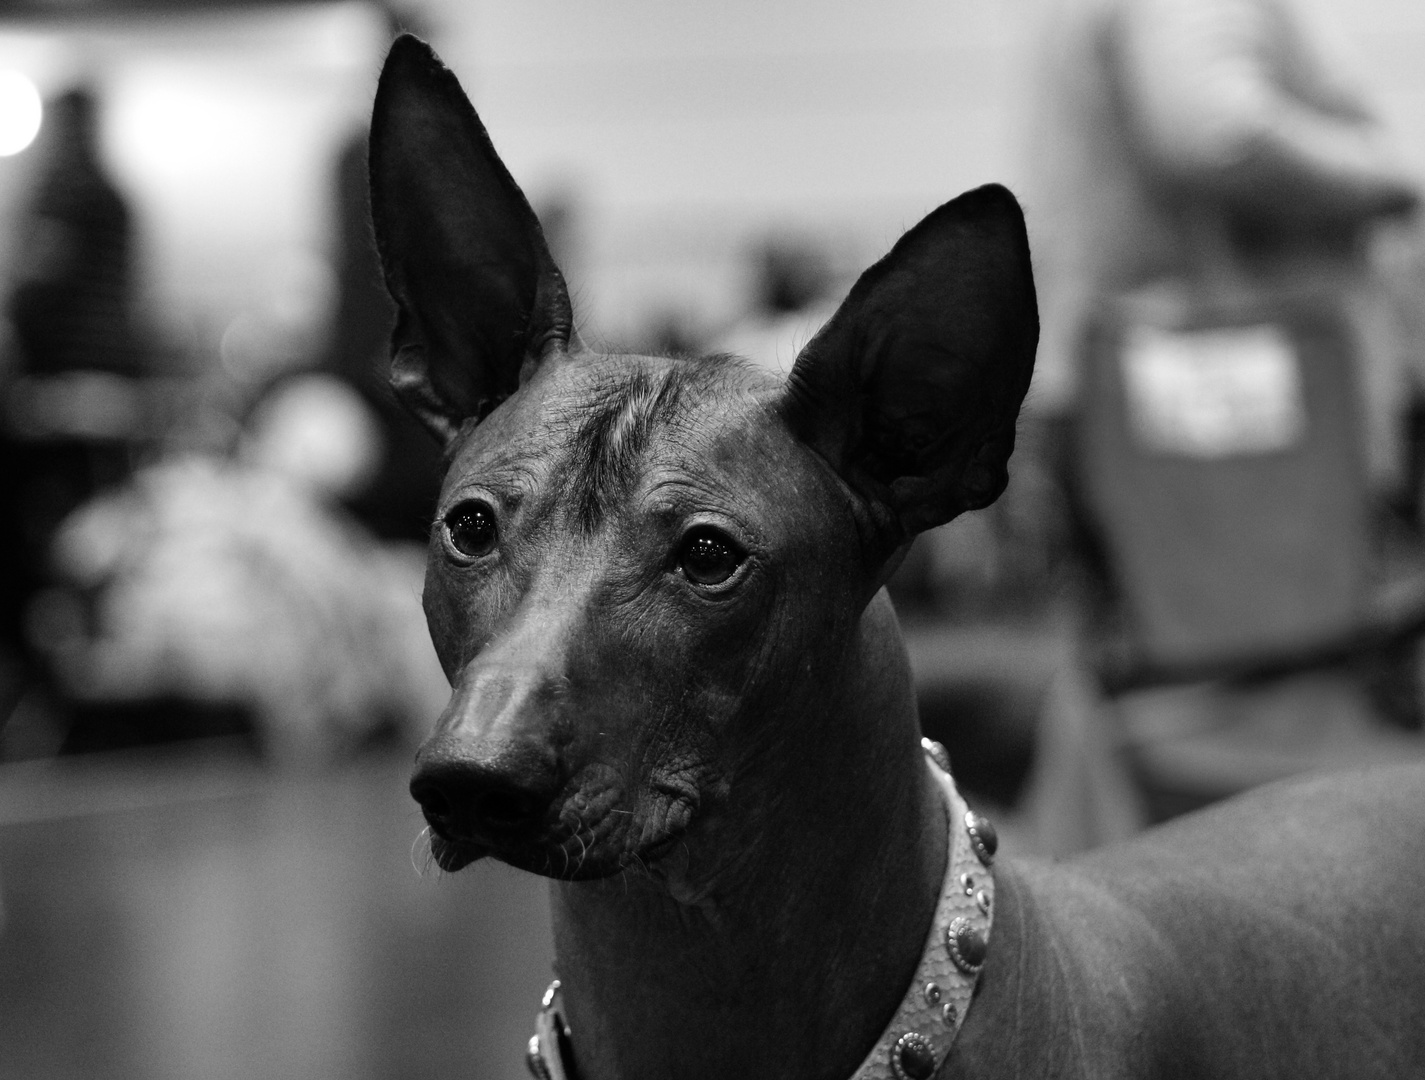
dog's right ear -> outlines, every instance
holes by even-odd
[[[885,257],[862,275],[837,311],[797,356],[781,408],[793,431],[827,460],[872,508],[885,527],[888,549],[898,548],[916,534],[993,502],[1005,487],[1020,406],[1029,386],[1038,338],[1037,306],[1025,220],[1016,199],[1003,187],[988,184],[946,203],[906,233]]]
[[[545,356],[568,350],[573,332],[572,311],[565,282],[550,253],[534,212],[496,153],[481,122],[453,74],[424,42],[405,34],[395,41],[382,70],[374,105],[370,147],[370,177],[374,226],[387,286],[399,309],[392,344],[392,385],[405,404],[447,444],[468,420],[478,421],[511,394]]]

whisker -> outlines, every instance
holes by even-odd
[[[588,846],[583,837],[582,829],[575,833],[575,838],[579,841],[581,848],[581,853],[575,867],[576,874],[581,869],[586,859],[588,851]]]
[[[417,835],[414,839],[410,851],[410,860],[413,868],[418,876],[425,877],[433,862],[433,853],[430,846],[431,827],[428,823]],[[417,848],[424,844],[424,858],[419,865],[417,861]]]

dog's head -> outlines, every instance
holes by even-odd
[[[1037,316],[1023,216],[1004,188],[983,187],[935,210],[862,277],[783,382],[733,357],[676,358],[595,353],[577,339],[567,288],[530,209],[453,76],[425,45],[407,36],[394,45],[378,86],[370,145],[373,215],[387,283],[400,311],[393,342],[393,386],[446,446],[450,463],[432,531],[424,600],[434,643],[455,692],[418,758],[411,789],[430,823],[435,860],[449,870],[489,853],[532,871],[568,878],[602,877],[631,865],[654,867],[676,846],[688,851],[717,834],[744,791],[775,801],[781,760],[797,745],[833,748],[850,647],[864,609],[913,535],[999,495],[1037,340]]]

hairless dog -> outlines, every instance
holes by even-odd
[[[533,214],[452,74],[414,37],[393,46],[377,90],[370,149],[374,223],[388,286],[400,309],[393,339],[393,386],[445,445],[449,464],[432,533],[424,599],[430,630],[454,694],[417,758],[411,789],[429,824],[433,860],[451,872],[487,855],[550,878],[558,973],[531,1043],[530,1068],[543,1078],[866,1077],[1425,1077],[1425,771],[1415,767],[1298,782],[1254,793],[1102,852],[1058,865],[996,858],[994,828],[960,800],[939,747],[922,743],[907,656],[883,586],[916,534],[991,502],[1001,491],[1039,334],[1029,251],[1020,207],[1003,187],[980,187],[934,210],[862,276],[783,381],[733,356],[675,357],[597,353],[579,341],[565,284]]]

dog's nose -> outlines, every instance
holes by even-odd
[[[501,835],[530,830],[543,821],[562,786],[554,756],[534,746],[510,744],[470,747],[446,739],[429,742],[419,753],[409,790],[434,830],[446,839],[472,841],[493,839]]]

